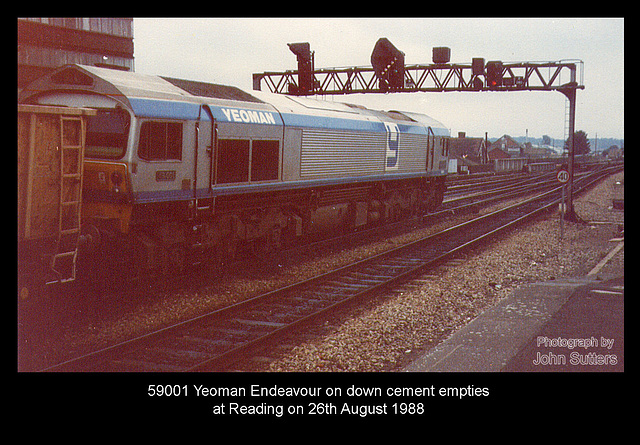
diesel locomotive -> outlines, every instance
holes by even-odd
[[[362,106],[254,91],[248,92],[232,87],[81,65],[67,65],[35,81],[19,93],[19,104],[76,108],[94,110],[87,115],[83,166],[80,258],[92,258],[92,266],[119,263],[131,274],[152,270],[175,270],[200,261],[227,264],[241,249],[264,253],[314,233],[346,230],[398,220],[433,209],[443,201],[450,133],[442,124],[423,114],[395,111],[375,111]]]

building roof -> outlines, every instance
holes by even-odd
[[[460,157],[465,156],[472,156],[476,157],[481,156],[482,149],[485,144],[485,138],[457,137],[459,138],[451,138],[450,143],[450,153],[451,155]]]
[[[489,149],[488,154],[489,160],[500,159],[509,158],[510,156],[505,150],[495,147],[497,148]]]
[[[505,134],[500,138],[493,142],[489,148],[490,149],[499,148],[504,150],[505,149],[509,150],[520,149],[521,145],[510,136]]]
[[[551,155],[555,155],[556,153],[555,151],[545,147],[541,147],[533,146],[527,142],[521,150],[521,154],[524,156],[535,157],[546,157]]]

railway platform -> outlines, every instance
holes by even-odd
[[[587,276],[536,283],[519,288],[499,304],[487,310],[440,344],[412,362],[403,371],[411,372],[624,372],[624,269],[621,262],[609,261],[624,248],[624,241],[620,241],[611,251]]]

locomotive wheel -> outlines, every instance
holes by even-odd
[[[216,256],[217,262],[220,266],[231,263],[235,259],[237,255],[238,247],[239,242],[236,236],[231,236],[223,239],[218,245],[216,249]]]
[[[166,272],[173,273],[182,273],[185,268],[187,263],[186,258],[187,249],[181,243],[177,243],[167,248],[168,260],[166,266]]]
[[[278,226],[274,226],[266,235],[259,238],[253,241],[253,254],[259,257],[267,255],[279,249],[281,245],[282,229]]]

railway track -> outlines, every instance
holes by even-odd
[[[449,212],[456,213],[470,206],[486,205],[500,201],[530,194],[547,189],[555,180],[555,175],[549,174],[539,175],[539,176],[511,179],[495,184],[488,185],[468,187],[451,192],[447,190],[441,207],[438,211],[433,213],[433,215],[441,215]]]
[[[479,217],[414,242],[318,276],[163,329],[109,347],[48,368],[43,371],[105,371],[109,372],[132,371],[168,371],[172,372],[225,370],[233,363],[269,346],[276,340],[340,307],[360,300],[403,283],[464,249],[557,205],[561,188],[555,187],[536,196],[505,208]],[[576,181],[576,189],[585,188],[608,173],[586,175]]]
[[[541,176],[547,175],[534,175],[518,172],[520,173],[485,176],[476,178],[466,178],[447,181],[447,189],[445,193],[446,196],[456,196],[495,188],[527,183],[531,183],[537,180]]]

